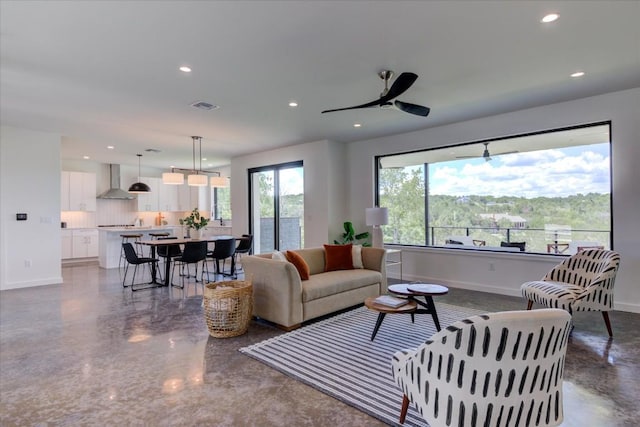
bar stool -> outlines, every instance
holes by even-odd
[[[121,256],[119,262],[119,268],[121,268],[124,261],[126,264],[126,257],[123,245],[122,244],[134,242],[135,243],[140,242],[143,235],[141,234],[121,234],[120,236],[122,239],[121,250]],[[139,256],[139,251],[137,247],[136,252]],[[138,246],[140,245],[135,245]]]

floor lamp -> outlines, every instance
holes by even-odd
[[[383,248],[383,235],[382,230],[380,226],[388,224],[388,209],[383,207],[376,207],[372,208],[366,208],[366,226],[373,226],[372,243],[372,247]]]

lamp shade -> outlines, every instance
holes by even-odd
[[[184,174],[180,173],[172,172],[162,173],[162,178],[163,184],[174,185],[182,185],[184,182]]]
[[[211,187],[224,188],[228,186],[227,178],[226,177],[218,176],[214,176],[210,178],[210,185]]]
[[[136,182],[129,187],[128,192],[131,193],[146,193],[151,192],[151,191],[150,187],[146,184],[142,182]]]
[[[188,185],[191,186],[207,186],[209,181],[207,175],[195,174],[191,174],[193,175],[188,175]]]
[[[384,225],[388,224],[388,209],[384,207],[376,207],[372,208],[366,208],[366,225],[371,226],[375,226]]]

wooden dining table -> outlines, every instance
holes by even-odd
[[[151,257],[156,259],[157,247],[176,245],[183,245],[192,242],[200,242],[204,241],[209,242],[215,242],[218,240],[224,240],[234,238],[238,241],[243,239],[247,239],[247,237],[236,237],[229,235],[214,235],[197,239],[191,238],[187,238],[147,240],[136,242],[137,244],[149,246],[151,250]],[[171,257],[167,257],[165,264],[165,272],[164,283],[157,281],[156,263],[152,263],[152,267],[151,271],[152,279],[151,284],[155,284],[159,286],[169,286],[171,283],[170,277],[171,265]]]

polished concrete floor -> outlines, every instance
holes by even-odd
[[[63,267],[64,284],[0,292],[0,426],[60,426],[128,425],[165,426],[383,426],[381,422],[239,353],[238,348],[281,334],[280,330],[261,322],[253,322],[248,333],[237,338],[217,339],[209,337],[202,313],[202,287],[191,284],[186,290],[159,288],[134,292],[122,289],[119,271],[99,269],[96,264]],[[615,337],[609,341],[600,313],[579,313],[574,317],[575,327],[569,345],[565,369],[565,426],[637,426],[640,419],[640,315],[614,311],[611,316]],[[442,302],[490,311],[522,309],[525,303],[519,298],[452,289]]]

